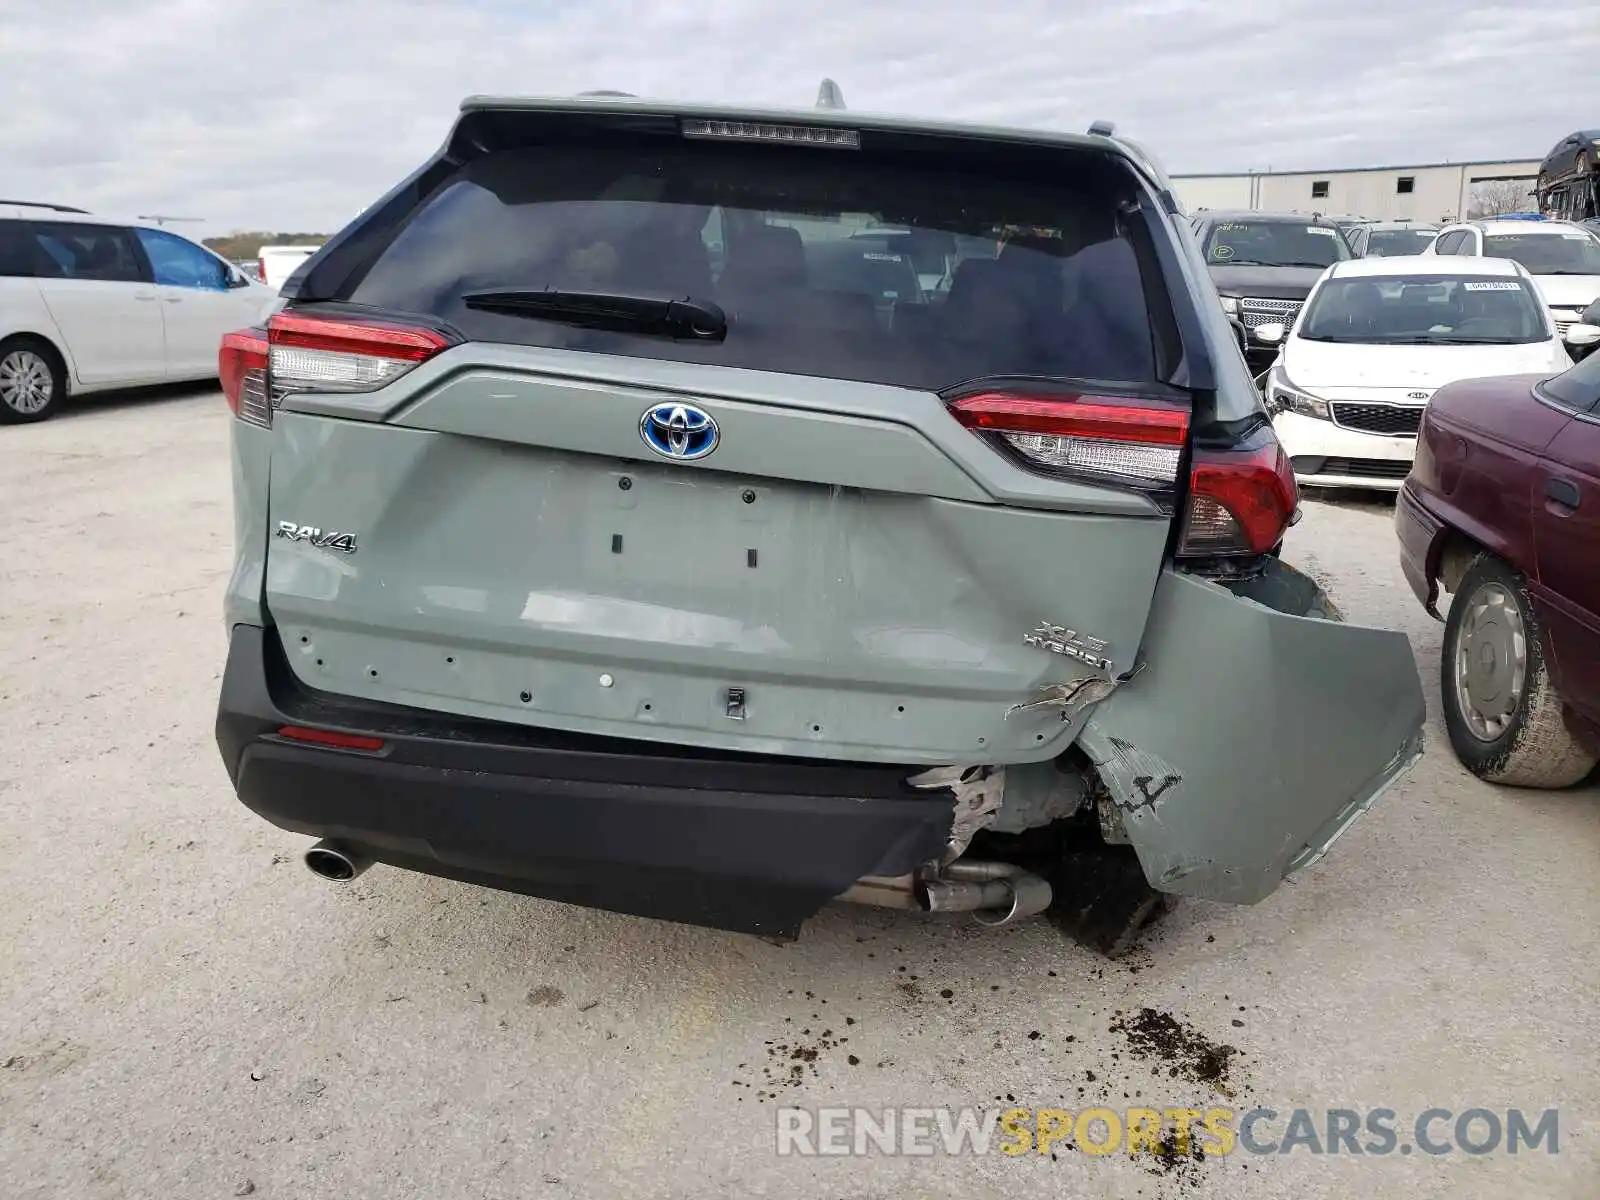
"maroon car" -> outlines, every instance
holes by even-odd
[[[1424,412],[1413,469],[1399,494],[1395,515],[1403,569],[1414,591],[1435,618],[1440,587],[1452,594],[1441,657],[1441,691],[1449,738],[1463,764],[1487,781],[1533,787],[1565,787],[1585,778],[1600,757],[1600,358],[1598,353],[1556,377],[1518,376],[1460,381],[1436,391]]]

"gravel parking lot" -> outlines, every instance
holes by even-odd
[[[1361,500],[1309,504],[1288,554],[1323,580],[1350,618],[1410,633],[1435,707],[1428,757],[1305,878],[1252,910],[1185,904],[1133,960],[1112,965],[1065,941],[1042,920],[1006,931],[836,906],[790,945],[570,908],[378,868],[344,889],[316,882],[298,862],[305,840],[270,828],[233,800],[210,733],[225,642],[219,600],[231,559],[226,407],[213,390],[85,402],[46,425],[0,429],[0,668],[0,1192],[12,1197],[609,1196],[1285,1196],[1594,1197],[1600,1184],[1600,959],[1600,795],[1515,793],[1477,783],[1453,762],[1436,713],[1440,627],[1420,611],[1399,575],[1387,505]],[[1407,1123],[1426,1108],[1560,1109],[1559,1154],[1232,1155],[1195,1162],[1090,1155],[814,1158],[775,1155],[775,1109],[785,1105],[1008,1105],[1026,1106],[1391,1108]]]

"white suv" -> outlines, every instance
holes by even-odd
[[[122,387],[217,377],[219,342],[226,331],[264,319],[277,303],[277,294],[204,247],[168,230],[138,222],[116,222],[63,206],[0,201],[0,423],[41,420],[58,412],[66,396]]]
[[[1578,223],[1514,218],[1490,218],[1445,226],[1422,254],[1510,259],[1519,263],[1530,273],[1547,306],[1551,309],[1559,334],[1564,338],[1572,325],[1580,322],[1582,311],[1600,297],[1600,234]]]

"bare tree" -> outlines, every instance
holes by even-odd
[[[1472,184],[1468,215],[1470,219],[1498,216],[1533,209],[1531,181],[1517,180],[1491,180]]]

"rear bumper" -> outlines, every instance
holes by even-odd
[[[1417,761],[1423,749],[1424,698],[1414,656],[1405,634],[1344,623],[1314,580],[1275,558],[1258,578],[1223,585],[1168,570],[1160,578],[1143,652],[1148,668],[1116,691],[1090,714],[1079,743],[1098,768],[1151,885],[1162,891],[1231,903],[1256,903],[1316,860]]]
[[[865,875],[900,875],[940,853],[950,832],[951,796],[906,788],[904,778],[920,768],[742,756],[706,757],[679,747],[587,737],[457,718],[311,693],[294,681],[274,632],[249,625],[234,626],[215,727],[218,745],[241,802],[273,824],[307,836],[332,839],[394,866],[591,907],[771,936],[794,936],[802,922]],[[288,724],[382,737],[383,750],[360,752],[306,746],[277,735]]]

